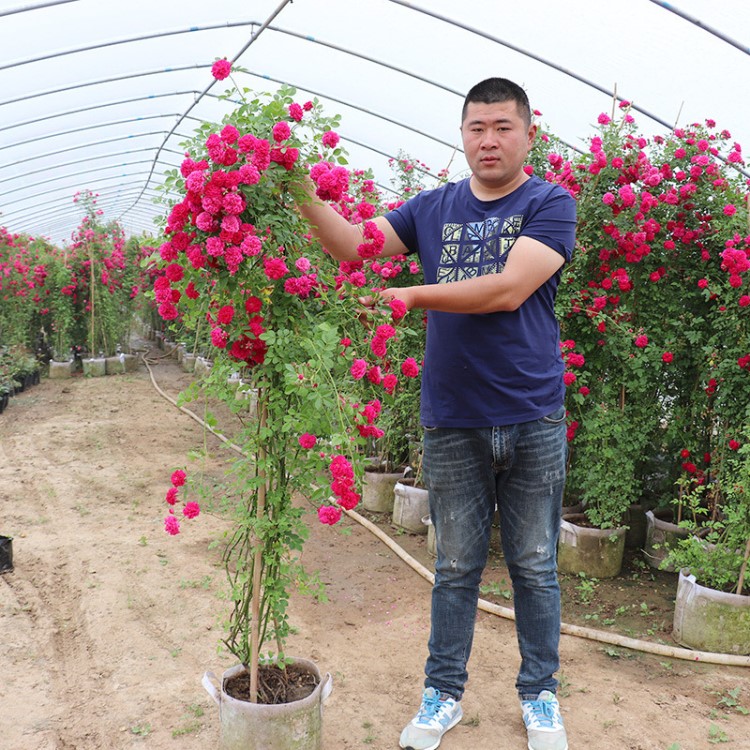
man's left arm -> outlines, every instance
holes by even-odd
[[[448,283],[384,289],[380,295],[387,299],[400,299],[408,309],[417,308],[454,313],[477,314],[516,310],[540,287],[560,269],[565,261],[561,254],[539,241],[530,237],[522,236],[517,238],[508,255],[504,269],[499,273]]]

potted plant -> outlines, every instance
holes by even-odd
[[[238,662],[216,686],[210,673],[203,682],[221,707],[223,747],[263,748],[318,747],[323,681],[313,664],[289,658],[285,650],[290,628],[286,606],[295,587],[318,591],[317,579],[303,570],[299,554],[306,536],[305,509],[315,508],[320,521],[332,525],[361,499],[356,489],[364,471],[366,441],[383,433],[375,426],[383,408],[379,399],[362,400],[359,360],[384,368],[396,328],[364,327],[357,295],[369,289],[352,281],[352,269],[339,269],[312,236],[295,206],[304,194],[299,181],[311,166],[321,198],[340,201],[349,186],[348,172],[336,163],[344,160],[334,129],[338,120],[324,116],[316,102],[297,103],[293,88],[283,87],[274,95],[256,95],[242,88],[226,94],[242,101],[218,126],[203,124],[186,148],[188,154],[179,170],[167,175],[166,194],[178,193],[183,199],[171,203],[165,223],[165,239],[154,258],[159,270],[152,295],[167,326],[178,324],[211,350],[212,365],[199,387],[237,412],[242,424],[233,441],[241,450],[231,469],[234,513],[223,543],[231,606],[224,644]],[[187,519],[200,514],[199,504],[184,495],[191,482],[181,470],[172,475],[165,529],[172,534],[180,532],[179,506]],[[293,691],[278,701],[287,708],[266,705],[269,680],[293,683],[309,667],[313,670],[306,699]],[[257,419],[248,418],[232,384],[239,380],[257,395]],[[227,61],[217,61],[213,74],[222,80],[229,72]],[[290,735],[300,723],[298,711],[304,711],[303,738]]]
[[[721,478],[712,489],[716,506],[710,517],[702,516],[700,533],[696,533],[693,520],[682,521],[687,535],[671,548],[665,562],[679,573],[674,620],[674,637],[681,644],[696,649],[726,653],[750,654],[750,572],[748,565],[750,558],[750,427],[741,433],[742,445],[738,444],[726,453]]]
[[[710,120],[648,139],[638,133],[627,102],[620,102],[621,115],[601,113],[598,134],[590,139],[588,153],[568,158],[553,148],[547,153],[546,178],[566,186],[578,201],[578,243],[573,261],[563,277],[557,300],[562,332],[570,450],[567,494],[583,501],[589,522],[614,528],[631,505],[653,508],[669,506],[676,480],[685,473],[702,482],[717,481],[726,468],[718,459],[727,441],[735,438],[747,415],[747,375],[750,365],[745,275],[749,268],[743,178],[733,167],[744,163],[740,146]]]

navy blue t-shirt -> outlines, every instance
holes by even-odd
[[[421,401],[421,422],[426,427],[488,427],[527,422],[545,416],[563,404],[563,364],[559,347],[559,326],[554,314],[554,301],[560,275],[559,271],[536,291],[517,310],[482,314],[461,314],[427,311],[427,337]],[[518,236],[529,236],[552,248],[569,262],[575,242],[576,203],[566,190],[532,176],[512,193],[494,201],[480,201],[470,191],[469,178],[418,194],[386,216],[405,246],[419,255],[427,284],[445,283],[502,272],[508,253]]]

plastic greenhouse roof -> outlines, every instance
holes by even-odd
[[[404,152],[429,166],[433,174],[448,166],[454,178],[467,168],[460,152],[459,123],[463,95],[473,83],[492,75],[507,76],[525,87],[543,125],[574,147],[582,150],[599,113],[613,111],[613,95],[631,101],[639,130],[646,136],[710,118],[750,152],[750,4],[745,0],[683,0],[670,4],[656,0],[463,0],[251,0],[125,0],[53,0],[29,4],[0,0],[0,225],[65,245],[84,214],[72,197],[85,189],[97,194],[104,221],[117,219],[128,233],[157,232],[152,219],[166,210],[151,202],[166,170],[179,165],[184,150],[180,145],[201,121],[219,121],[230,105],[216,98],[227,87],[210,76],[213,60],[226,57],[252,72],[238,81],[259,92],[272,91],[284,82],[298,89],[300,102],[317,95],[328,114],[342,114],[340,133],[352,167],[371,168],[383,189],[389,188],[389,158]]]

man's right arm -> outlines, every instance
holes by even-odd
[[[357,252],[357,247],[364,242],[363,235],[363,225],[352,225],[330,205],[321,201],[315,194],[315,184],[308,178],[303,185],[310,199],[299,202],[299,211],[309,222],[312,232],[335,259],[339,261],[357,261],[362,259]],[[390,223],[384,216],[372,220],[385,237],[384,245],[380,255],[385,257],[408,253],[407,249],[398,236]]]

